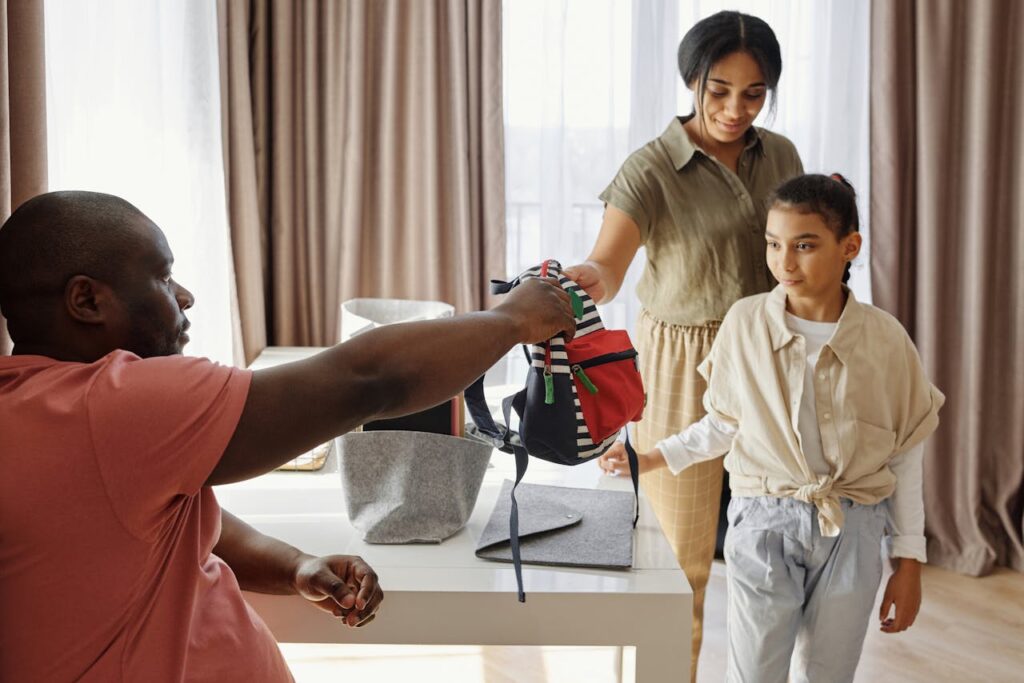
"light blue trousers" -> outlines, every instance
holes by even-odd
[[[881,541],[888,517],[888,503],[864,506],[842,499],[845,522],[839,537],[822,537],[814,505],[791,498],[761,497],[733,497],[728,507],[729,527],[724,550],[727,566],[728,606],[728,657],[727,680],[731,683],[787,683],[840,683],[853,680],[882,574]]]

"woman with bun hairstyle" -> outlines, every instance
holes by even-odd
[[[636,427],[636,448],[649,451],[664,437],[675,434],[704,415],[701,401],[706,385],[696,369],[707,355],[727,309],[740,298],[770,290],[775,283],[763,260],[766,201],[770,192],[782,182],[803,172],[795,146],[785,137],[752,124],[770,99],[772,107],[782,68],[780,48],[773,30],[760,18],[728,10],[703,19],[686,32],[677,52],[682,82],[694,93],[694,112],[671,120],[664,133],[630,155],[600,197],[606,206],[596,245],[585,262],[565,270],[598,304],[612,300],[640,246],[645,246],[646,266],[636,291],[642,307],[636,337],[648,400],[643,421]],[[702,634],[703,599],[715,547],[723,477],[721,457],[694,466],[677,475],[662,467],[641,476],[641,484],[691,584],[693,593],[692,678],[696,673]]]

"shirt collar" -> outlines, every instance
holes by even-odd
[[[826,345],[832,350],[840,361],[846,366],[859,339],[865,315],[864,306],[857,301],[852,291],[844,285],[843,288],[847,295],[847,300],[834,333]],[[786,295],[783,285],[778,285],[769,293],[766,303],[766,315],[773,351],[777,351],[789,344],[795,336],[785,323]]]
[[[673,164],[674,168],[678,171],[687,165],[698,151],[703,155],[708,156],[703,150],[691,141],[682,125],[694,117],[691,115],[673,118],[659,139],[665,147]],[[755,126],[751,126],[745,134],[746,142],[744,153],[755,149],[763,156],[767,155],[765,150],[759,129]]]

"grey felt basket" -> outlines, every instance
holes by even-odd
[[[339,438],[341,480],[350,521],[367,542],[385,544],[412,543],[438,543],[461,529],[469,519],[476,502],[493,447],[478,441],[440,434],[408,431],[371,431],[346,434]]]

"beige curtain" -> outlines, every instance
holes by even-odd
[[[22,202],[46,190],[46,141],[43,0],[0,0],[0,224]],[[0,315],[0,355],[10,353],[11,345],[4,319]]]
[[[947,396],[939,432],[931,440],[924,469],[929,561],[976,576],[1001,565],[1024,571],[1024,485],[1024,128],[1024,4],[1016,0],[904,0],[874,0],[872,7],[871,193],[873,290],[876,303],[895,314],[914,336],[932,378]]]
[[[382,0],[316,1],[220,0],[227,181],[241,325],[247,361],[267,345],[318,345],[336,342],[339,305],[345,299],[362,296],[444,300],[464,312],[485,306],[487,280],[504,272],[504,191],[499,0]]]

